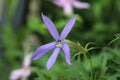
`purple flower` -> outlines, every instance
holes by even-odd
[[[10,80],[17,80],[21,78],[21,79],[25,79],[31,74],[30,63],[31,63],[32,53],[27,53],[24,58],[23,65],[23,67],[19,69],[17,69],[11,72],[10,76]]]
[[[55,26],[51,20],[46,16],[42,14],[42,18],[48,30],[52,36],[56,41],[54,42],[49,43],[39,47],[35,52],[32,58],[34,60],[36,60],[42,57],[46,54],[51,50],[54,49],[54,50],[48,61],[46,66],[48,70],[52,67],[55,62],[60,51],[62,49],[65,55],[66,62],[69,64],[71,64],[70,59],[70,49],[67,43],[64,42],[64,40],[67,36],[68,34],[71,30],[75,22],[76,18],[76,16],[74,17],[67,23],[60,36],[59,35],[59,34]]]
[[[77,0],[52,0],[53,3],[58,6],[63,8],[64,13],[68,15],[73,13],[73,7],[80,9],[86,9],[90,8],[90,5],[88,3],[79,1]]]

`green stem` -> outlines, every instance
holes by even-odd
[[[80,55],[78,55],[77,58],[78,61],[80,61]]]
[[[85,59],[86,57],[89,61],[91,69],[91,79],[94,80],[93,73],[93,67],[91,58],[88,58],[86,54],[87,53],[84,53]]]

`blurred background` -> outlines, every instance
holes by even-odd
[[[24,54],[27,53],[34,52],[39,46],[50,42],[54,40],[48,31],[41,18],[41,14],[42,12],[52,20],[56,26],[59,32],[61,32],[65,25],[74,15],[78,14],[78,16],[75,24],[74,27],[70,33],[67,37],[67,39],[69,39],[75,42],[80,42],[84,47],[87,43],[91,42],[95,42],[99,48],[90,52],[90,55],[93,60],[93,66],[95,72],[100,72],[102,68],[98,69],[101,62],[98,62],[103,59],[103,53],[105,57],[106,56],[107,56],[106,63],[105,67],[108,67],[109,63],[111,66],[111,63],[115,63],[115,66],[119,66],[120,67],[120,63],[118,59],[120,59],[119,48],[120,44],[117,42],[111,45],[107,44],[115,38],[115,36],[114,35],[120,32],[120,0],[77,0],[88,3],[90,7],[87,9],[83,9],[73,8],[73,13],[72,13],[68,15],[64,13],[63,8],[58,6],[54,4],[52,0],[0,0],[0,80],[9,80],[10,73],[14,70],[17,69],[21,68],[23,64]],[[86,79],[80,79],[80,76],[84,77],[85,75],[83,71],[84,76],[77,73],[73,71],[74,69],[75,68],[70,68],[69,67],[65,62],[64,54],[60,54],[55,64],[51,70],[47,71],[45,66],[48,59],[52,52],[49,53],[42,58],[31,63],[31,73],[28,78],[28,80],[82,80],[88,80]],[[112,75],[117,72],[120,73],[120,68],[116,71],[115,68],[111,68],[113,69],[109,69],[108,74],[105,72],[103,72],[107,74]],[[71,49],[71,58],[77,51]],[[120,76],[116,76],[115,79],[110,79],[108,80],[120,80]],[[98,80],[107,80],[109,79],[107,78],[103,77],[99,77],[100,79]],[[85,68],[89,75],[90,70],[89,67]],[[114,56],[117,56],[117,63],[114,62],[115,58]],[[84,63],[84,59],[82,64],[88,64],[86,62]],[[74,74],[78,75],[79,76],[73,76]],[[99,75],[100,74],[95,75],[98,77]],[[74,59],[72,62],[75,63]],[[94,62],[94,61],[99,61],[95,63]],[[76,64],[74,65],[81,66],[77,64]],[[69,68],[70,69],[68,71],[67,68]],[[71,70],[72,72],[69,71]],[[74,73],[72,74],[69,73]],[[93,74],[94,75],[97,73]]]

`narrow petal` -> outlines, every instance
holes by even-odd
[[[56,5],[60,7],[61,7],[67,2],[64,0],[52,0],[52,2]]]
[[[62,49],[65,55],[66,62],[69,64],[71,64],[70,59],[70,49],[67,43],[64,43]]]
[[[39,47],[35,52],[32,58],[32,60],[36,60],[42,57],[48,52],[52,49],[55,48],[56,44],[56,42],[51,42],[53,43],[49,43]]]
[[[29,53],[25,54],[25,55],[23,63],[23,67],[29,67],[31,62],[32,54],[33,53]]]
[[[52,67],[55,62],[61,48],[60,47],[56,47],[58,48],[55,48],[54,52],[53,52],[48,61],[46,66],[48,71],[51,67]]]
[[[86,2],[74,1],[73,4],[74,7],[77,8],[82,9],[86,9],[90,8],[90,5],[87,3]]]
[[[23,70],[21,69],[17,69],[19,70],[15,70],[11,72],[10,76],[10,80],[16,80],[20,78]]]
[[[26,69],[23,68],[19,69],[18,69],[11,72],[10,76],[10,80],[17,80],[21,78],[27,78],[30,74],[31,73],[30,69]]]
[[[42,18],[47,28],[55,40],[58,40],[59,38],[59,34],[55,26],[51,20],[46,16],[42,14]]]
[[[66,15],[69,15],[73,13],[73,9],[71,4],[67,3],[63,5],[63,10]]]
[[[20,77],[25,78],[27,78],[31,73],[31,69],[29,68],[23,68],[22,76]]]
[[[74,16],[66,25],[62,32],[60,36],[60,40],[64,40],[71,30],[76,20],[76,17],[78,16]]]

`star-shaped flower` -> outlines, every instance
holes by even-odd
[[[52,0],[53,3],[58,6],[63,8],[64,13],[68,15],[73,13],[73,7],[80,9],[86,9],[90,8],[90,5],[88,3],[79,1],[77,0]]]
[[[23,65],[23,67],[19,69],[12,71],[10,75],[10,80],[17,80],[21,78],[24,79],[26,79],[30,74],[31,73],[30,66],[32,55],[32,53],[27,53],[24,58]]]
[[[42,18],[48,30],[52,36],[56,41],[54,42],[49,43],[39,47],[35,52],[32,58],[34,60],[36,60],[42,57],[46,54],[51,50],[54,49],[54,50],[48,61],[46,67],[47,67],[47,71],[48,70],[52,67],[55,62],[60,51],[62,49],[65,55],[66,62],[69,64],[71,64],[70,59],[70,49],[67,43],[65,42],[64,41],[64,40],[67,36],[68,34],[71,30],[76,20],[76,16],[75,16],[67,23],[60,36],[59,35],[59,34],[55,26],[51,20],[46,16],[42,14]]]

